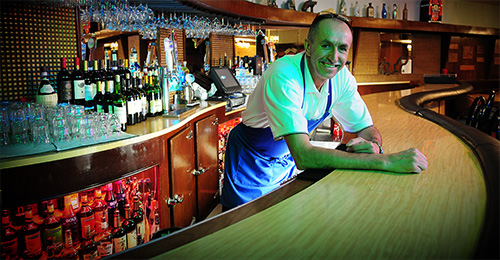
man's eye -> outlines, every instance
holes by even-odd
[[[325,50],[330,50],[331,49],[331,45],[322,45],[322,48]]]

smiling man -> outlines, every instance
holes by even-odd
[[[334,168],[369,169],[408,173],[419,173],[427,168],[427,160],[419,150],[411,149],[393,154],[382,154],[382,139],[379,132],[373,125],[372,119],[366,106],[357,91],[357,83],[354,77],[345,66],[352,41],[352,35],[349,20],[345,17],[330,13],[318,15],[311,25],[305,44],[305,51],[296,55],[281,57],[265,72],[248,101],[247,108],[242,114],[243,121],[230,132],[225,157],[225,177],[221,202],[224,209],[229,209],[259,197],[279,187],[282,182],[292,177],[296,169],[330,169]],[[347,152],[311,146],[309,135],[321,122],[333,116],[342,125],[345,131],[358,134],[347,143]]]

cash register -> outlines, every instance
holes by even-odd
[[[211,67],[209,75],[215,85],[217,90],[215,94],[207,99],[209,101],[226,101],[226,112],[234,108],[245,104],[246,100],[246,96],[241,92],[242,88],[238,81],[228,68],[229,67]]]

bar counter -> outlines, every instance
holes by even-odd
[[[265,196],[173,234],[115,256],[119,258],[141,257],[163,259],[378,259],[487,258],[498,255],[498,218],[492,221],[491,216],[498,216],[498,205],[489,208],[492,201],[498,201],[498,183],[493,183],[497,190],[493,192],[483,171],[484,163],[489,164],[498,171],[498,160],[482,162],[468,144],[448,130],[420,116],[401,109],[400,98],[413,93],[458,87],[452,84],[423,86],[411,89],[372,94],[363,96],[373,117],[375,125],[382,134],[384,151],[391,153],[414,147],[425,153],[429,163],[428,169],[420,174],[399,174],[381,171],[336,169],[328,172],[317,181],[307,181],[300,178]],[[489,252],[477,252],[484,249],[484,239],[493,239],[488,248]],[[451,95],[457,95],[470,89],[461,87]],[[497,157],[499,144],[494,138],[491,144],[497,148]],[[486,227],[493,227],[492,234],[485,234]]]

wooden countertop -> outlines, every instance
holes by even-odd
[[[343,259],[393,259],[468,258],[473,257],[480,236],[486,209],[487,192],[480,163],[469,147],[452,133],[421,117],[408,113],[397,107],[395,101],[406,95],[424,88],[372,94],[363,96],[373,117],[375,124],[382,134],[386,153],[396,152],[412,147],[418,148],[428,157],[429,168],[421,174],[397,174],[379,171],[357,170],[335,170],[320,180],[285,200],[235,224],[190,243],[159,255],[157,259],[176,259],[180,258],[199,259]],[[214,219],[238,212],[237,208],[220,215]]]

